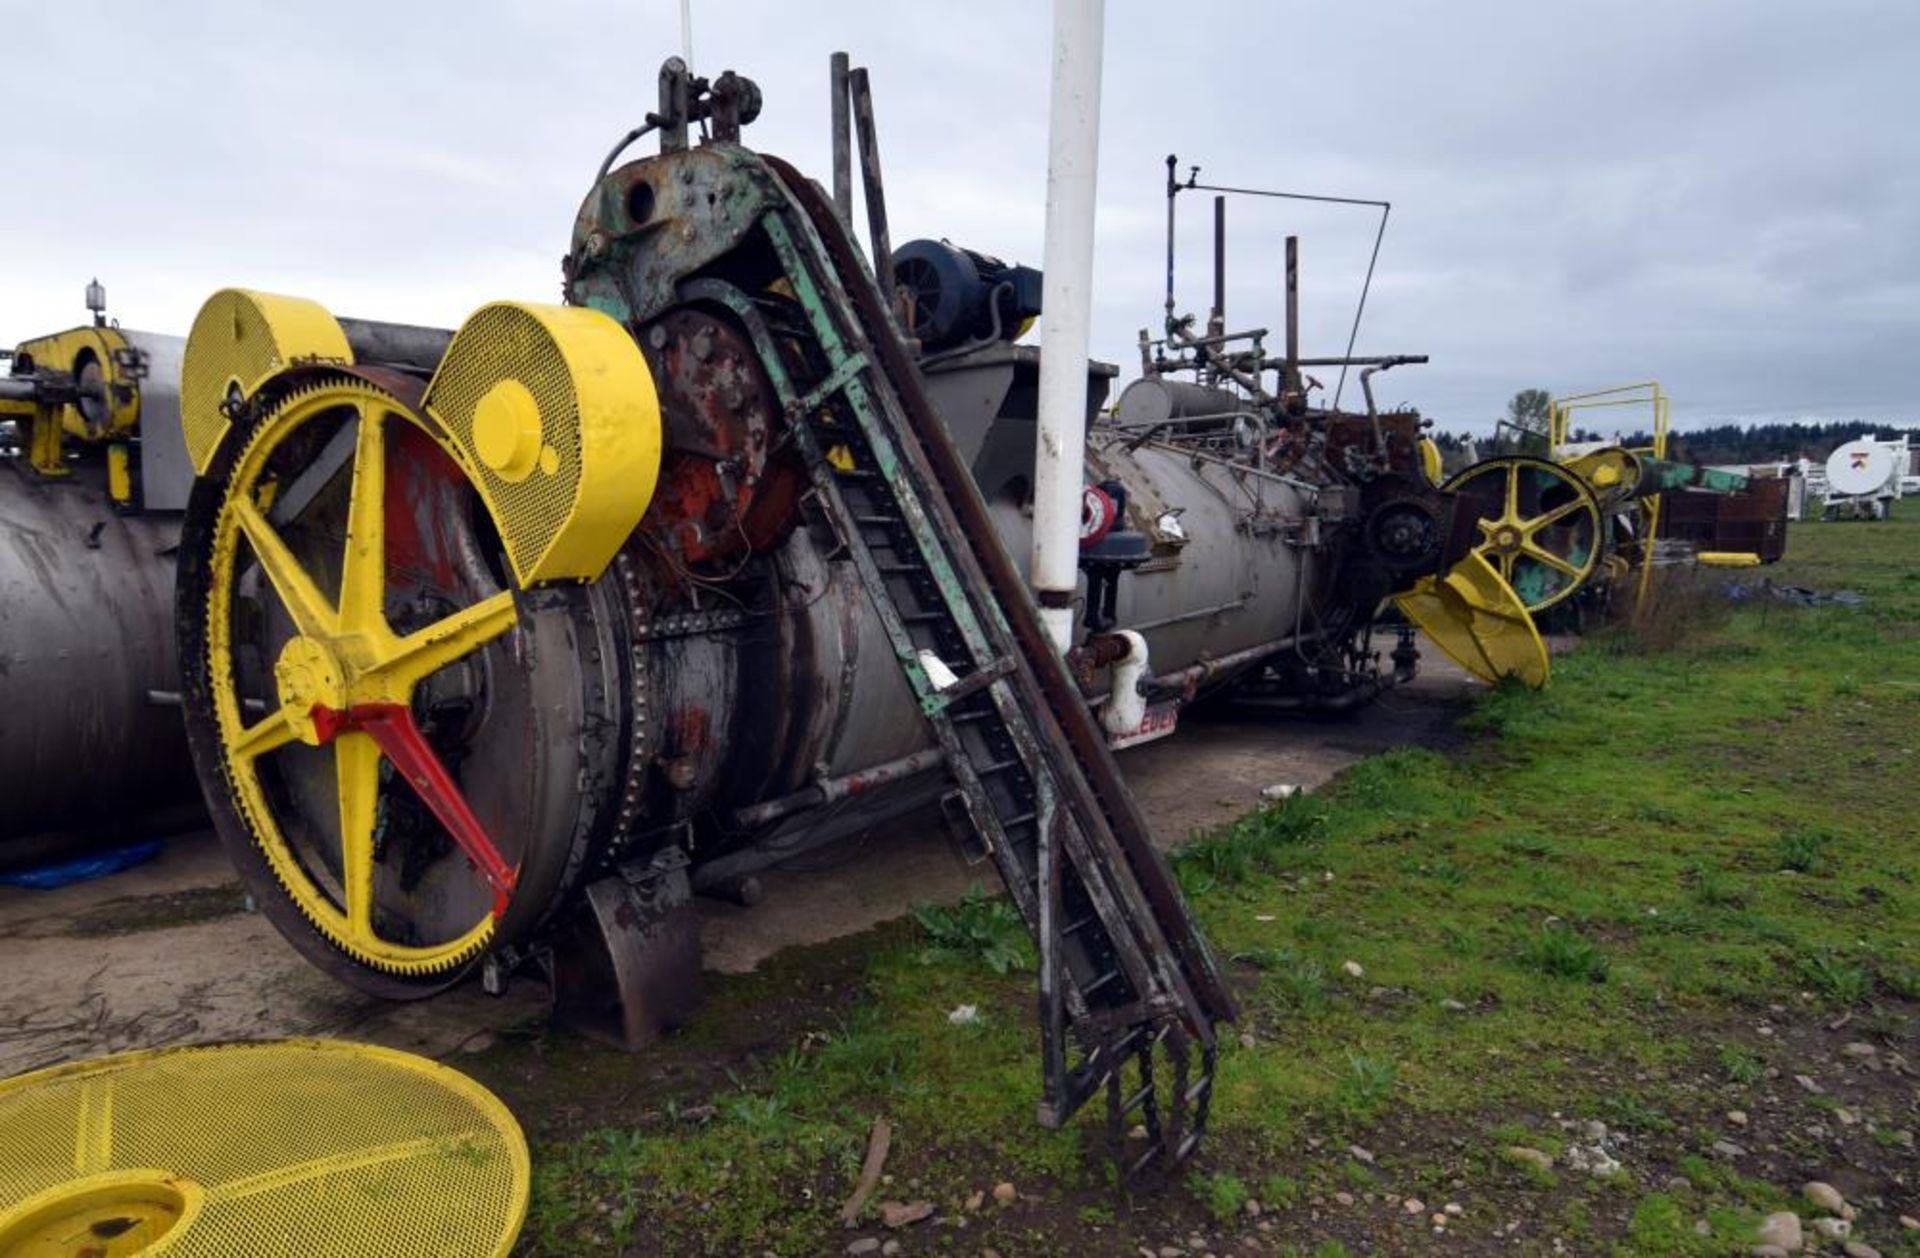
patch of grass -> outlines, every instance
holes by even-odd
[[[1344,1070],[1339,1074],[1335,1089],[1335,1100],[1340,1111],[1352,1117],[1364,1120],[1372,1119],[1392,1098],[1399,1083],[1398,1066],[1392,1061],[1349,1052]]]
[[[1758,1083],[1763,1077],[1763,1069],[1755,1059],[1737,1048],[1723,1047],[1719,1053],[1719,1067],[1729,1081],[1744,1086],[1751,1086]]]
[[[1266,1177],[1259,1186],[1259,1200],[1265,1209],[1285,1211],[1296,1208],[1306,1198],[1305,1188],[1299,1180],[1289,1175],[1277,1174]]]
[[[1836,1006],[1850,1007],[1863,1001],[1873,986],[1873,977],[1867,965],[1832,948],[1822,948],[1803,958],[1800,967],[1801,978],[1811,990]]]
[[[1610,970],[1610,961],[1600,946],[1572,927],[1562,924],[1544,924],[1523,939],[1518,951],[1518,959],[1523,966],[1559,978],[1596,983],[1606,983]]]
[[[1209,1173],[1194,1172],[1187,1178],[1187,1187],[1216,1221],[1225,1224],[1240,1218],[1251,1195],[1245,1183],[1238,1175],[1228,1171],[1216,1171]]]
[[[1242,884],[1260,874],[1277,871],[1283,856],[1296,846],[1318,835],[1325,816],[1309,798],[1297,796],[1265,804],[1246,816],[1215,831],[1193,839],[1176,849],[1171,856],[1174,871],[1184,890],[1192,896],[1220,887]]]
[[[931,942],[920,954],[923,961],[949,961],[958,958],[977,958],[997,974],[1031,969],[1035,958],[1026,927],[1012,901],[1002,896],[988,897],[979,883],[975,882],[959,902],[949,905],[922,903],[913,908],[914,917]]]
[[[1661,1107],[1652,1103],[1636,1092],[1624,1091],[1607,1095],[1600,1104],[1600,1111],[1612,1126],[1642,1133],[1671,1131],[1677,1126]]]
[[[1774,851],[1776,867],[1781,870],[1810,875],[1826,872],[1830,864],[1830,849],[1833,843],[1833,835],[1827,830],[1803,825],[1793,827],[1781,833],[1775,842]]]
[[[1282,948],[1264,948],[1237,954],[1235,959],[1244,960],[1263,971],[1262,993],[1271,997],[1281,1009],[1298,1013],[1313,1013],[1325,1005],[1327,976],[1325,967],[1316,959]]]

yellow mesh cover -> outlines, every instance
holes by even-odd
[[[1550,675],[1550,656],[1524,603],[1488,561],[1478,553],[1471,553],[1441,577],[1421,577],[1411,589],[1395,597],[1396,606],[1449,657],[1473,674],[1490,683],[1511,675],[1532,688],[1545,687]]]
[[[425,406],[453,439],[491,512],[522,586],[563,579],[589,580],[598,577],[644,514],[657,480],[661,448],[660,410],[650,369],[626,330],[608,316],[589,309],[502,302],[478,309],[457,332],[426,393]]]
[[[268,376],[302,360],[352,364],[353,356],[342,329],[325,308],[310,300],[238,289],[225,289],[209,298],[196,316],[184,354],[179,407],[186,443],[196,473],[204,473],[231,423],[221,408],[231,389],[249,397]]]
[[[0,1082],[0,1258],[164,1253],[169,1258],[247,1258],[274,1253],[316,1258],[459,1258],[506,1254],[523,1223],[530,1180],[524,1137],[510,1113],[487,1090],[455,1071],[409,1054],[339,1041],[295,1040],[136,1052],[61,1066]]]

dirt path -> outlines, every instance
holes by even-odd
[[[156,860],[120,875],[44,893],[0,886],[0,1077],[67,1059],[136,1047],[281,1035],[344,1035],[441,1057],[492,1031],[542,1017],[545,1003],[536,984],[518,983],[505,999],[488,998],[473,983],[430,1001],[396,1006],[358,996],[311,968],[258,914],[247,911],[244,895],[210,832],[172,838]],[[1270,783],[1319,784],[1354,761],[1392,746],[1446,741],[1454,712],[1474,682],[1431,655],[1418,682],[1372,707],[1331,722],[1194,717],[1173,738],[1127,753],[1121,760],[1163,844],[1249,809]],[[992,870],[964,864],[935,820],[917,815],[764,875],[765,901],[751,909],[702,900],[703,937],[709,969],[748,971],[779,949],[853,934],[904,913],[915,901],[958,898],[974,880],[992,884]]]

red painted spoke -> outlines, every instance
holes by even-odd
[[[515,883],[515,874],[472,811],[460,789],[418,729],[408,706],[391,703],[364,703],[339,711],[316,706],[311,714],[324,742],[344,732],[358,731],[366,733],[418,794],[493,889],[493,916],[498,918],[505,910]]]

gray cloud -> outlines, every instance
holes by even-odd
[[[1674,396],[1679,420],[1791,416],[1916,417],[1912,347],[1920,337],[1920,163],[1908,82],[1920,48],[1920,7],[1842,2],[1812,8],[1779,0],[1606,3],[1144,4],[1113,0],[1108,13],[1095,351],[1131,369],[1135,329],[1158,325],[1162,294],[1162,157],[1176,151],[1213,181],[1393,199],[1396,208],[1359,349],[1433,354],[1435,363],[1382,379],[1386,399],[1412,401],[1449,426],[1486,425],[1517,387],[1575,389],[1657,376]],[[290,5],[185,0],[173,5],[107,3],[84,23],[56,7],[7,4],[0,115],[9,119],[9,195],[0,208],[0,338],[15,339],[74,322],[81,284],[98,272],[128,324],[183,330],[206,292],[230,282],[306,293],[348,313],[451,324],[488,297],[553,298],[572,213],[607,145],[650,108],[657,62],[679,48],[676,0]],[[696,0],[696,59],[703,72],[733,66],[761,81],[769,104],[752,142],[826,176],[826,54],[843,46],[873,70],[896,240],[934,234],[1038,264],[1043,213],[1049,14],[1043,3],[991,0],[956,6]],[[1240,201],[1232,204],[1232,322],[1279,328],[1279,255],[1287,231],[1304,236],[1304,340],[1318,354],[1342,346],[1373,225],[1361,212]],[[1207,204],[1182,196],[1182,307],[1205,304]]]

